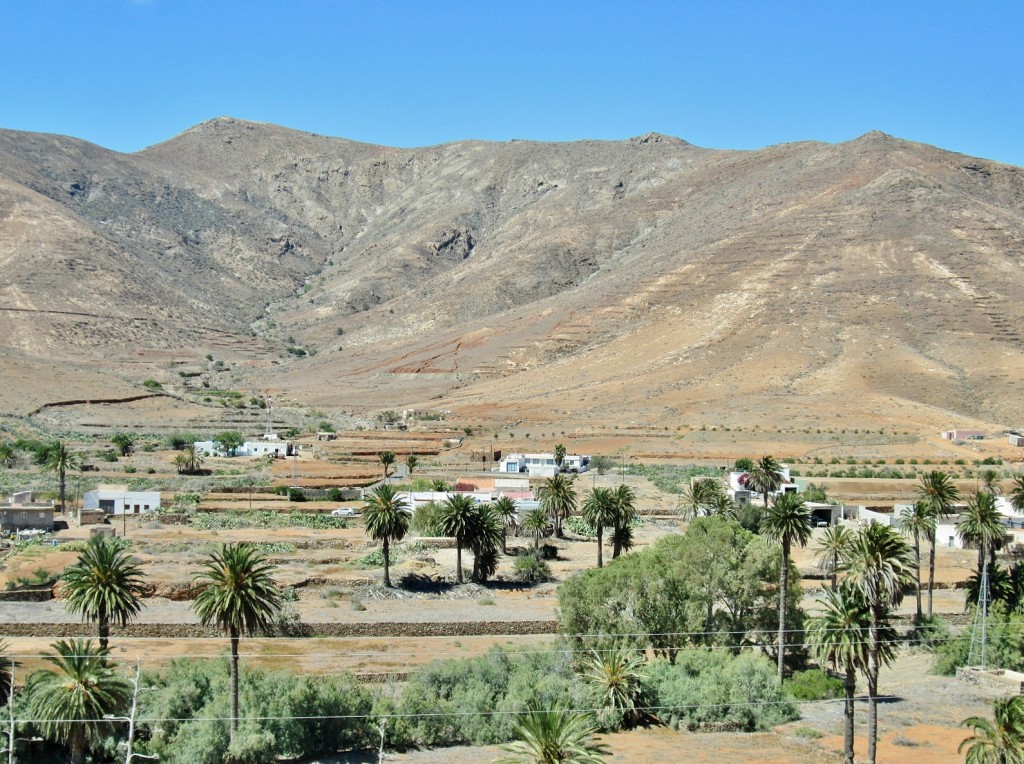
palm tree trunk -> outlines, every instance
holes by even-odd
[[[844,684],[845,695],[844,716],[844,764],[854,764],[854,721],[855,707],[854,703],[856,684],[856,670],[853,662],[846,665],[846,672]]]
[[[75,723],[70,733],[68,742],[71,753],[71,764],[84,764],[86,748],[86,740],[85,731],[81,723]]]
[[[915,568],[916,578],[916,621],[919,625],[923,620],[922,615],[921,573],[920,544],[919,534],[915,533],[914,536]]]
[[[834,552],[832,556],[831,573],[831,588],[833,592],[837,589],[838,560],[838,552]]]
[[[98,619],[99,641],[101,650],[106,651],[108,647],[109,627],[109,617],[103,612]]]
[[[61,511],[66,512],[66,471],[63,467],[59,469],[59,485],[60,497]]]
[[[780,684],[784,677],[785,634],[786,624],[786,593],[788,586],[789,539],[784,537],[782,544],[782,556],[780,578],[779,611],[778,654],[778,671]]]
[[[933,614],[933,585],[935,573],[936,534],[931,535],[929,566],[928,593],[928,605],[927,610],[929,619],[931,619]]]
[[[460,584],[464,583],[462,564],[462,538],[460,536],[456,538],[457,546],[457,559],[456,582]]]
[[[386,535],[383,541],[383,547],[384,581],[385,586],[389,588],[392,586],[389,571],[389,540]]]
[[[502,555],[507,555],[507,540],[508,526],[505,526],[502,536],[501,545],[501,551]]]
[[[598,524],[597,529],[597,567],[599,568],[603,567],[603,552],[602,548],[603,542],[602,538],[603,530],[603,526],[599,525]]]
[[[876,758],[877,734],[877,704],[880,649],[878,631],[878,615],[873,611],[871,616],[870,635],[870,652],[867,678],[869,699],[868,712],[868,739],[867,758],[868,764],[875,764]]]
[[[230,630],[230,682],[231,686],[230,705],[230,743],[234,742],[239,726],[238,716],[239,698],[239,639],[238,629],[232,626]]]
[[[539,543],[541,531],[538,527],[535,531],[535,551],[539,550]]]
[[[617,559],[621,552],[619,523],[618,519],[613,527],[613,559]]]

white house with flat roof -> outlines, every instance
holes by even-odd
[[[526,473],[532,478],[552,478],[560,471],[573,472],[585,472],[589,465],[590,455],[566,454],[562,462],[561,471],[553,453],[512,453],[505,456],[499,464],[499,471],[508,474]]]
[[[100,510],[110,515],[137,514],[156,511],[161,506],[160,491],[129,491],[126,485],[100,485],[96,490],[85,492],[83,500],[83,509],[88,510]]]

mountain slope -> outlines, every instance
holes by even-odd
[[[865,421],[943,422],[957,417],[1006,423],[1017,417],[1024,346],[1020,300],[1024,254],[1024,178],[1020,170],[873,133],[843,144],[799,143],[746,152],[706,150],[656,133],[627,141],[556,144],[463,142],[419,149],[391,149],[221,118],[132,156],[65,138],[0,131],[0,308],[12,319],[0,353],[65,363],[105,363],[115,373],[137,379],[211,353],[235,362],[238,385],[280,389],[321,406],[453,405],[470,410],[653,421],[762,421],[814,423],[825,411]],[[283,351],[290,344],[317,351],[316,358],[295,359]],[[82,315],[32,313],[56,307]]]

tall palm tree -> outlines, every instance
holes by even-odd
[[[507,534],[508,530],[516,527],[518,523],[518,511],[514,500],[509,497],[503,496],[495,501],[492,505],[493,509],[501,519],[504,531],[502,536],[501,547],[502,554],[507,554]]]
[[[870,611],[861,592],[845,580],[835,589],[825,591],[820,602],[821,612],[809,618],[807,624],[807,641],[812,657],[822,665],[829,664],[844,675],[844,752],[846,764],[854,764],[854,703],[857,671],[867,671],[870,657]],[[880,645],[880,659],[888,664],[895,655],[896,632],[887,622],[881,626]]]
[[[396,457],[395,453],[389,450],[379,452],[378,459],[383,468],[383,479],[386,480],[389,475],[389,471],[391,467],[396,461]]]
[[[505,530],[503,520],[490,504],[474,503],[470,519],[470,526],[466,541],[473,552],[474,560],[471,577],[474,583],[483,583],[498,570],[498,550],[505,538]]]
[[[92,535],[78,560],[64,571],[62,591],[66,598],[66,607],[70,612],[80,614],[84,619],[98,623],[100,649],[104,650],[108,648],[109,629],[111,621],[123,627],[140,612],[145,589],[142,573],[138,565],[134,564],[126,551],[118,547],[113,540],[102,536]]]
[[[224,544],[222,549],[211,554],[202,571],[194,575],[194,580],[204,587],[193,603],[193,609],[203,625],[214,624],[230,637],[230,675],[231,687],[230,710],[230,734],[232,743],[238,731],[239,643],[242,632],[251,634],[268,626],[274,615],[280,610],[282,601],[280,590],[273,577],[273,567],[255,547],[246,543]]]
[[[794,493],[785,493],[775,497],[762,519],[760,527],[761,535],[780,544],[781,548],[779,603],[778,658],[778,668],[780,683],[784,677],[784,666],[786,623],[786,610],[791,546],[795,543],[801,547],[806,545],[812,533],[811,514],[803,499]]]
[[[411,520],[411,515],[406,506],[404,499],[400,496],[395,486],[384,484],[373,490],[372,497],[363,508],[365,533],[373,539],[382,542],[382,552],[384,563],[384,585],[390,588],[392,585],[390,577],[390,544],[402,540],[408,532]]]
[[[57,655],[43,658],[52,668],[45,668],[31,675],[25,688],[30,716],[36,720],[43,735],[70,748],[72,764],[83,764],[90,742],[109,732],[110,723],[102,721],[107,715],[123,715],[131,698],[131,686],[127,678],[118,674],[107,662],[107,650],[98,647],[92,640],[57,641],[52,646]]]
[[[838,524],[827,526],[824,531],[817,547],[817,555],[818,569],[831,577],[831,588],[834,592],[837,588],[837,575],[853,536],[853,532],[845,526]]]
[[[542,508],[538,507],[528,512],[522,523],[523,528],[534,533],[535,549],[539,549],[539,543],[541,535],[546,531],[550,524],[547,513]]]
[[[847,580],[863,594],[870,613],[869,638],[870,651],[867,674],[869,703],[868,730],[868,764],[876,764],[878,678],[883,655],[883,628],[891,612],[902,600],[904,591],[914,582],[912,550],[905,540],[890,526],[874,523],[860,530],[855,536],[846,561]]]
[[[613,529],[612,541],[613,547],[613,559],[618,558],[623,551],[627,551],[633,547],[633,524],[637,517],[635,505],[636,497],[632,489],[627,484],[620,484],[613,492],[615,503],[615,519],[612,525]]]
[[[67,472],[80,466],[81,462],[80,454],[71,450],[64,441],[54,438],[47,444],[45,452],[45,460],[42,466],[44,472],[55,475],[59,482],[59,494],[61,511],[65,511],[66,503],[66,482]]]
[[[960,724],[971,729],[973,734],[963,740],[958,748],[958,753],[963,753],[966,747],[965,764],[1024,764],[1024,696],[1018,695],[994,700],[993,707],[993,720],[978,716],[973,716],[963,720]]]
[[[413,454],[408,454],[405,460],[409,477],[413,474],[414,470],[418,464],[418,457]]]
[[[531,700],[525,713],[518,715],[515,721],[513,734],[517,740],[501,748],[508,754],[496,760],[494,764],[601,764],[609,753],[606,746],[594,742],[593,737],[598,730],[591,715],[571,709],[559,703],[544,708]]]
[[[956,528],[957,535],[963,542],[976,545],[978,549],[978,563],[977,570],[980,576],[987,557],[990,562],[994,561],[995,550],[1005,537],[1007,532],[1001,521],[1001,516],[997,510],[996,499],[992,494],[984,491],[979,491],[968,499],[966,510],[962,514]]]
[[[949,475],[941,471],[931,471],[920,476],[917,492],[919,499],[927,504],[931,513],[935,515],[936,519],[951,513],[955,502],[959,499],[959,492]],[[929,539],[930,544],[929,565],[928,598],[927,614],[930,619],[933,614],[933,591],[935,571],[936,536],[934,530]]]
[[[762,495],[764,506],[768,507],[770,495],[779,489],[784,479],[781,465],[775,458],[769,455],[765,455],[758,459],[749,475],[748,485]]]
[[[452,494],[439,506],[438,515],[438,524],[441,531],[445,536],[454,537],[456,541],[457,557],[456,582],[460,584],[464,583],[462,564],[462,550],[472,531],[474,518],[475,503],[472,498],[463,494]]]
[[[916,623],[920,624],[923,619],[922,604],[920,543],[922,538],[929,539],[935,538],[937,519],[929,504],[922,499],[913,504],[910,511],[903,514],[900,532],[904,535],[912,538],[914,551],[916,584],[915,583],[916,601]]]
[[[555,476],[546,480],[538,490],[539,505],[550,515],[556,534],[560,539],[563,535],[562,528],[562,521],[576,510],[577,498],[572,479],[562,474],[556,474]]]
[[[597,537],[597,567],[603,567],[603,531],[606,526],[613,526],[617,517],[616,497],[611,488],[595,487],[587,494],[582,507],[582,517],[590,525],[595,528]]]

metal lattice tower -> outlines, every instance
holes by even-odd
[[[978,666],[982,669],[986,669],[987,627],[987,618],[989,598],[989,585],[987,565],[987,555],[983,555],[983,560],[977,607],[971,635],[970,649],[967,666]],[[975,662],[976,655],[981,661]]]

